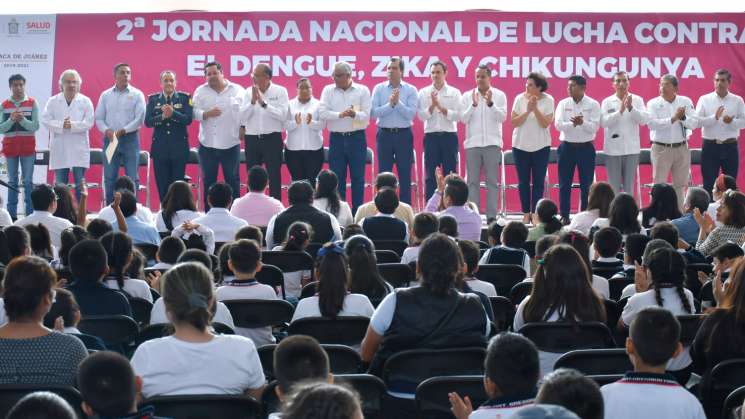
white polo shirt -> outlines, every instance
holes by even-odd
[[[623,107],[622,100],[614,94],[602,100],[600,125],[604,128],[604,152],[610,156],[618,156],[636,154],[640,153],[640,135],[639,130],[641,125],[645,125],[649,118],[644,101],[640,96],[632,94],[632,110],[629,111]]]
[[[575,102],[572,97],[567,97],[559,102],[556,109],[555,127],[560,133],[559,140],[574,143],[581,143],[593,141],[599,126],[601,110],[598,102],[585,94],[579,102]],[[583,124],[574,126],[570,119],[577,116],[583,116]]]
[[[664,374],[638,373],[627,373],[625,377],[617,382],[605,385],[601,388],[604,404],[605,419],[636,419],[643,418],[666,419],[706,419],[703,407],[696,397],[683,387],[678,384],[672,376]]]

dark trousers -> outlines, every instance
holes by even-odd
[[[435,169],[441,165],[443,175],[446,176],[452,172],[457,173],[457,166],[458,140],[457,133],[453,132],[434,132],[425,134],[424,139],[425,167],[425,186],[426,200],[430,199],[436,188]]]
[[[570,143],[563,141],[558,148],[557,152],[558,158],[558,168],[560,197],[560,213],[562,217],[569,217],[571,205],[571,192],[575,169],[577,169],[579,176],[581,193],[580,198],[580,210],[585,210],[588,201],[589,189],[593,181],[594,176],[596,151],[591,141],[583,143]]]
[[[205,204],[205,209],[209,208],[207,193],[210,187],[217,181],[217,177],[219,166],[222,166],[223,174],[226,183],[230,185],[233,191],[233,198],[238,198],[240,194],[239,167],[240,159],[240,144],[227,149],[219,149],[205,146],[200,144],[198,151],[202,173],[203,183],[203,192]]]
[[[543,197],[545,186],[545,180],[550,150],[548,146],[533,152],[529,152],[514,148],[512,149],[518,178],[518,186],[522,213],[528,213],[535,212],[536,203]]]
[[[270,195],[276,199],[281,200],[281,174],[282,154],[283,144],[280,131],[267,134],[259,135],[245,135],[245,156],[247,172],[252,167],[256,165],[264,165],[268,174]]]
[[[400,200],[411,205],[411,169],[413,158],[413,136],[411,128],[378,128],[376,139],[376,144],[378,156],[378,172],[391,172],[394,162],[396,164],[399,182],[400,196]]]
[[[322,167],[324,160],[324,155],[323,148],[316,150],[285,150],[285,161],[293,181],[304,180],[308,180],[315,188],[316,178]]]
[[[336,174],[339,180],[338,189],[341,198],[346,201],[346,189],[347,167],[348,165],[351,181],[352,207],[352,212],[356,213],[357,208],[363,203],[364,191],[364,177],[367,149],[365,134],[364,129],[346,133],[331,132],[329,138],[329,153],[328,158],[330,170]]]
[[[184,180],[185,174],[185,168],[187,161],[184,159],[166,155],[164,156],[153,157],[153,161],[154,173],[160,201],[162,202],[166,194],[171,183],[181,180]]]
[[[738,146],[736,142],[731,144],[718,144],[714,141],[704,139],[702,147],[701,164],[701,171],[705,190],[711,193],[713,186],[721,168],[721,172],[732,177],[737,178],[739,163]]]

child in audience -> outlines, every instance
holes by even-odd
[[[271,286],[259,283],[255,278],[256,273],[262,269],[260,246],[255,241],[243,239],[232,243],[229,248],[228,266],[235,276],[233,280],[225,283],[216,290],[215,296],[218,301],[249,299],[274,300],[278,299],[276,292]],[[270,326],[258,328],[235,328],[238,334],[251,338],[257,347],[275,342]]]
[[[37,391],[26,395],[19,400],[10,410],[5,417],[5,419],[39,419],[43,418],[66,419],[77,419],[78,416],[68,402],[57,394],[47,391]]]
[[[44,326],[50,329],[54,329],[61,332],[75,336],[81,340],[88,350],[94,350],[101,351],[106,350],[104,343],[101,339],[95,336],[87,334],[83,334],[77,327],[80,321],[81,317],[80,309],[72,293],[66,289],[58,288],[54,291],[56,291],[55,299],[49,311],[44,318]]]
[[[365,235],[365,233],[361,226],[357,224],[351,224],[346,227],[345,227],[343,232],[342,235],[342,241],[346,241],[349,238],[356,235]]]
[[[285,240],[280,246],[276,246],[273,250],[292,251],[305,252],[310,242],[310,238],[312,235],[312,229],[309,224],[301,221],[296,221],[289,226]],[[290,300],[296,301],[299,297],[303,286],[310,282],[311,278],[311,271],[306,270],[283,272],[285,288],[285,296]]]
[[[247,239],[253,240],[260,244],[263,249],[264,245],[264,240],[262,231],[259,227],[252,225],[249,225],[242,227],[237,231],[235,235],[234,240]]]
[[[87,417],[102,417],[114,419],[157,419],[152,406],[143,406],[138,409],[137,394],[141,392],[143,385],[142,379],[135,374],[127,358],[114,352],[98,352],[87,357],[79,366],[77,383],[83,400],[82,408]]]
[[[535,401],[540,404],[549,404],[562,406],[573,412],[582,419],[604,419],[604,411],[603,397],[597,384],[591,379],[576,370],[562,368],[554,371],[545,376]]]
[[[139,279],[144,280],[145,276],[144,270],[147,263],[147,258],[141,250],[133,246],[132,253],[132,259],[127,267],[125,272],[125,276],[132,279]]]
[[[50,262],[56,257],[56,249],[52,245],[49,229],[40,223],[38,224],[28,224],[24,226],[29,235],[32,254]]]
[[[220,278],[215,278],[217,284],[224,284],[233,281],[235,278],[235,274],[231,269],[228,264],[229,258],[229,251],[231,246],[233,242],[228,242],[223,245],[220,249],[218,255],[219,266],[220,274]]]
[[[559,235],[559,243],[567,244],[574,248],[578,252],[589,271],[591,275],[591,281],[592,287],[599,296],[605,299],[609,298],[610,293],[609,288],[609,284],[607,279],[598,275],[594,275],[592,272],[590,257],[590,243],[588,238],[581,233],[576,231],[562,231]]]
[[[593,237],[593,246],[597,258],[591,262],[593,268],[603,268],[608,269],[617,268],[620,272],[623,268],[623,261],[617,258],[617,254],[622,251],[623,243],[623,238],[619,230],[614,227],[605,227],[598,230]]]
[[[562,227],[561,221],[558,215],[559,211],[557,206],[551,199],[543,199],[539,200],[536,206],[536,211],[533,216],[533,222],[534,226],[530,229],[527,237],[527,241],[535,241],[544,235],[558,232]]]
[[[160,243],[156,256],[157,263],[151,267],[152,269],[167,270],[175,264],[179,257],[186,249],[183,241],[175,237],[170,236],[163,239]]]
[[[113,225],[108,221],[100,218],[96,218],[91,220],[86,227],[91,239],[98,239],[107,233],[113,231]]]
[[[361,225],[367,236],[372,240],[399,240],[408,241],[408,227],[405,222],[395,217],[394,213],[399,204],[398,196],[394,188],[385,187],[377,191],[374,202],[378,210],[378,214],[371,217],[367,217],[362,220]]]
[[[109,272],[103,283],[110,288],[118,290],[122,292],[129,298],[135,297],[144,299],[152,303],[152,296],[148,283],[141,279],[131,278],[126,275],[126,271],[133,258],[132,240],[126,233],[116,232],[109,232],[99,240],[106,251]]]
[[[439,217],[439,227],[438,225],[439,232],[448,236],[453,239],[457,239],[459,234],[458,231],[458,226],[457,219],[453,216],[448,214],[444,214]]]
[[[488,282],[477,279],[474,275],[478,270],[479,252],[479,247],[473,241],[462,240],[457,243],[460,249],[466,266],[463,279],[467,286],[471,289],[482,293],[488,297],[496,297],[497,293],[494,285]]]
[[[648,242],[651,240],[647,235],[639,233],[632,233],[627,236],[624,248],[624,259],[623,270],[613,275],[611,279],[618,278],[627,278],[633,281],[636,264],[642,266],[642,257]],[[632,295],[635,293],[635,285],[631,283],[622,290],[619,300]]]
[[[639,312],[648,307],[661,307],[669,311],[674,315],[694,314],[694,296],[690,290],[684,288],[685,273],[686,265],[682,256],[674,249],[667,247],[653,249],[647,256],[645,252],[644,267],[637,266],[635,274],[636,293],[630,297],[622,313],[619,323],[619,329],[623,330],[630,325]],[[668,364],[668,369],[678,380],[683,386],[687,382],[691,371],[691,360],[689,348],[685,348],[674,356]]]
[[[470,399],[467,395],[462,399],[456,391],[448,394],[454,416],[458,419],[484,419],[505,418],[524,407],[533,404],[536,393],[536,387],[539,377],[539,362],[537,349],[531,341],[519,334],[507,332],[503,332],[493,337],[488,344],[485,363],[484,389],[489,399],[476,410],[473,409]]]
[[[281,419],[313,419],[317,418],[330,419],[363,419],[359,396],[355,391],[343,386],[319,382],[301,384],[284,402]]]
[[[363,235],[357,235],[346,240],[344,244],[344,251],[347,258],[350,272],[349,287],[350,292],[367,296],[373,304],[377,304],[389,293],[393,291],[393,287],[388,283],[384,279],[379,272],[376,257],[374,244],[369,238]]]
[[[698,250],[684,241],[680,240],[679,232],[676,226],[668,221],[661,221],[656,223],[648,232],[650,239],[661,239],[667,241],[672,247],[677,249],[679,253],[683,256],[687,264],[700,263],[707,263],[706,257]]]
[[[90,238],[89,234],[82,226],[74,226],[63,230],[60,236],[61,245],[58,254],[58,259],[52,261],[51,265],[53,269],[60,270],[69,269],[69,253],[71,248],[80,241]]]
[[[0,264],[7,266],[10,261],[11,260],[19,256],[26,256],[32,254],[29,235],[25,228],[18,226],[11,225],[0,230]]]
[[[404,251],[401,259],[401,263],[408,264],[415,262],[418,258],[419,249],[422,242],[431,234],[438,232],[439,226],[439,221],[436,215],[428,212],[423,212],[415,215],[411,229],[410,236],[411,246],[407,247]]]
[[[530,258],[526,250],[522,248],[528,236],[528,229],[522,222],[516,221],[510,221],[502,228],[497,221],[490,223],[487,231],[488,233],[489,244],[494,247],[487,250],[480,259],[479,264],[509,264],[521,266],[526,271],[526,278],[530,272]],[[439,221],[442,223],[442,216]]]
[[[136,350],[131,360],[132,369],[143,379],[142,395],[146,398],[158,395],[209,394],[247,394],[259,400],[266,381],[255,345],[251,340],[239,335],[214,335],[209,328],[212,315],[210,309],[215,304],[212,273],[199,263],[183,263],[173,267],[162,276],[162,299],[175,330],[173,335],[144,342]]]
[[[680,324],[669,310],[657,307],[650,307],[640,310],[631,322],[630,333],[626,341],[626,350],[634,367],[634,372],[628,372],[622,380],[601,387],[605,408],[605,419],[632,419],[641,418],[670,419],[706,419],[705,414],[700,402],[685,388],[678,384],[673,376],[665,374],[666,366],[683,351],[680,341]],[[666,258],[675,252],[665,252]]]

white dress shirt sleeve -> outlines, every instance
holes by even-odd
[[[328,120],[339,119],[340,112],[333,111],[331,102],[332,100],[334,85],[330,85],[325,87],[324,88],[320,97],[319,114],[320,118],[324,120]]]

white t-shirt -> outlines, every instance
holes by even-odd
[[[143,379],[142,393],[145,398],[160,395],[215,394],[242,394],[249,389],[257,389],[265,384],[265,379],[256,348],[251,340],[238,335],[215,335],[211,341],[202,343],[185,342],[172,336],[147,341],[138,347],[131,360],[131,364],[136,374]]]
[[[172,226],[174,229],[179,226],[183,223],[187,221],[191,221],[204,215],[202,213],[186,209],[182,209],[175,212],[175,213],[172,217]],[[159,232],[169,232],[164,221],[162,210],[156,214],[156,221],[155,223],[156,227]]]
[[[535,402],[532,400],[526,400],[526,401],[511,403],[507,405],[482,406],[474,409],[472,413],[468,417],[468,419],[506,419],[511,417],[513,413],[527,406],[532,406]]]
[[[367,296],[361,294],[351,293],[345,297],[342,309],[337,316],[356,316],[371,317],[375,310]],[[319,296],[312,296],[300,300],[296,308],[291,321],[309,317],[322,317],[319,306]]]
[[[636,293],[630,297],[626,305],[623,310],[621,317],[625,325],[629,326],[638,313],[642,310],[649,307],[658,307],[654,288],[641,293]],[[660,291],[663,302],[663,308],[667,309],[674,315],[680,315],[693,314],[686,312],[675,288],[662,288]],[[673,358],[667,363],[667,371],[677,371],[685,368],[691,364],[692,360],[690,356],[690,347],[684,347],[684,349],[677,357]],[[689,290],[684,288],[684,292],[691,308],[695,310],[693,293]]]
[[[152,294],[150,290],[150,287],[146,281],[140,279],[128,278],[125,277],[124,282],[123,289],[129,296],[144,299],[152,303],[153,301]],[[103,282],[107,287],[116,290],[120,290],[116,278],[106,278]]]
[[[593,290],[597,293],[604,299],[609,299],[610,294],[609,291],[609,283],[607,279],[601,276],[593,274],[592,279],[592,286]]]
[[[349,225],[354,223],[354,218],[352,214],[351,209],[348,203],[344,201],[340,201],[338,214],[335,216],[338,222],[341,227],[346,227]],[[318,209],[327,212],[331,215],[334,216],[330,211],[328,207],[328,198],[318,198],[313,200],[313,206]]]
[[[248,282],[227,284],[217,288],[215,293],[217,301],[248,299],[257,299],[274,300],[278,299],[277,294],[271,286],[259,283],[255,281]],[[267,344],[275,343],[271,327],[251,328],[236,327],[235,330],[237,334],[251,339],[257,347]]]
[[[593,224],[599,217],[599,209],[592,209],[594,210],[583,211],[577,214],[571,218],[571,222],[568,227],[563,228],[567,231],[575,230],[580,232],[587,236],[588,235]]]
[[[160,324],[171,323],[167,317],[163,298],[160,298],[154,302],[151,312],[150,324]],[[223,303],[218,301],[216,304],[216,311],[212,321],[224,324],[235,330],[234,322],[231,314],[227,307]]]
[[[401,263],[406,264],[417,261],[420,249],[420,245],[416,245],[418,246],[407,247],[404,251],[401,258]]]
[[[605,419],[631,419],[644,418],[667,419],[706,419],[702,405],[694,395],[674,381],[673,377],[656,374],[633,373],[616,382],[602,386],[601,391],[604,402]]]
[[[512,147],[528,152],[534,152],[551,145],[550,125],[544,128],[539,123],[534,113],[531,112],[523,124],[514,128],[512,136]],[[537,109],[546,116],[550,116],[554,114],[554,98],[550,95],[544,92],[542,97],[537,102]],[[512,111],[519,114],[522,114],[527,111],[528,100],[524,93],[520,93],[514,100]]]
[[[7,323],[7,319],[6,314],[4,307],[4,302],[3,298],[0,298],[0,326],[2,326],[6,324]]]
[[[496,297],[497,293],[494,285],[488,282],[484,281],[474,278],[467,278],[466,281],[467,285],[473,290],[482,293],[488,297]]]

